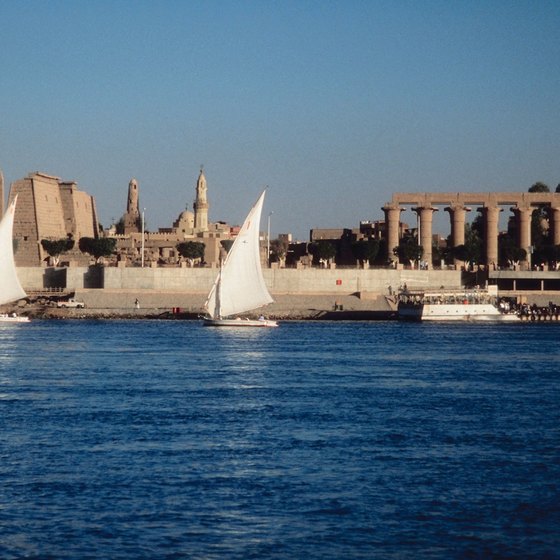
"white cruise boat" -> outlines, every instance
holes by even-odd
[[[421,321],[461,321],[484,322],[513,322],[521,320],[518,314],[512,311],[508,301],[498,302],[497,286],[491,286],[487,289],[441,290],[430,291],[426,290],[400,290],[398,297],[398,319]]]

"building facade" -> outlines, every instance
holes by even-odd
[[[219,263],[222,246],[220,242],[234,238],[238,230],[223,222],[211,223],[208,218],[209,206],[207,192],[208,188],[206,179],[202,167],[196,182],[193,211],[186,209],[181,212],[171,227],[158,228],[156,232],[145,231],[143,235],[139,228],[132,227],[133,218],[138,216],[138,210],[139,186],[137,180],[131,180],[128,193],[127,212],[123,217],[125,227],[122,235],[116,235],[114,231],[108,235],[117,239],[117,248],[118,260],[121,266],[137,266],[143,264],[147,266],[176,266],[184,262],[177,250],[177,245],[182,242],[191,241],[203,243],[205,247],[204,262],[208,265],[215,265]],[[131,227],[126,227],[129,222]]]
[[[81,237],[99,237],[98,220],[94,198],[86,193],[79,190],[75,182],[66,182],[57,177],[35,172],[11,184],[9,202],[18,197],[14,221],[15,258],[17,266],[41,266],[48,256],[40,244],[42,239],[57,240],[71,236],[75,242],[75,249],[66,257],[79,263],[87,262],[87,257],[82,254],[77,247],[78,241]]]

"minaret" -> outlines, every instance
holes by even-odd
[[[134,178],[130,180],[128,191],[127,210],[124,219],[124,234],[132,233],[136,233],[140,231],[140,225],[139,227],[140,218],[139,205],[138,182]]]
[[[194,228],[200,231],[208,231],[208,207],[209,207],[207,199],[207,185],[205,177],[203,173],[203,167],[201,166],[200,172],[197,183],[196,192],[196,198],[194,203],[195,217],[195,221]]]
[[[139,215],[139,208],[138,185],[136,179],[132,178],[129,184],[128,195],[127,210],[127,214],[132,215],[134,214]]]

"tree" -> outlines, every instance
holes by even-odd
[[[325,240],[319,240],[314,242],[309,245],[309,252],[313,255],[315,264],[326,263],[332,259],[336,256],[336,248],[332,242]]]
[[[445,262],[448,256],[448,251],[447,247],[441,247],[439,243],[435,242],[432,245],[432,264],[435,266],[440,266],[442,262]]]
[[[549,245],[548,216],[546,207],[537,207],[532,213],[531,220],[531,242],[533,249],[532,259],[533,264],[538,264],[546,261],[546,249]]]
[[[538,205],[533,211],[531,217],[531,240],[533,248],[532,262],[536,264],[546,261],[546,247],[549,243],[548,230],[548,225],[549,221],[547,208],[543,205]],[[547,185],[541,182],[537,182],[530,187],[528,192],[537,193],[549,193],[550,189]]]
[[[476,264],[480,262],[482,254],[482,241],[478,231],[479,222],[475,220],[472,225],[470,224],[465,224],[465,243],[454,248],[450,251],[454,259],[465,262],[467,269],[469,268],[471,264]]]
[[[553,265],[557,271],[560,263],[560,245],[550,245],[545,248],[546,250],[546,257],[548,262]]]
[[[372,264],[379,252],[380,242],[376,239],[363,239],[354,242],[351,246],[352,252],[354,256],[360,263],[362,265],[366,262]]]
[[[466,224],[465,234],[465,238],[472,236],[473,241],[476,237],[480,242],[484,237],[485,227],[484,218],[482,214],[477,214],[474,218],[468,229]]]
[[[82,237],[79,241],[79,248],[81,252],[91,254],[95,259],[97,263],[101,257],[109,257],[114,253],[117,240],[114,238],[98,238]]]
[[[415,236],[407,235],[401,239],[398,247],[394,248],[393,253],[398,256],[399,260],[403,264],[407,262],[411,264],[415,261],[419,261],[423,255],[423,247],[419,245]]]
[[[123,235],[125,231],[125,224],[124,217],[121,217],[117,223],[115,225],[115,231],[117,235]]]
[[[277,262],[284,263],[285,261],[289,245],[287,241],[283,239],[275,239],[270,242],[270,248],[271,252],[270,257],[270,262]]]
[[[507,234],[499,236],[498,245],[499,264],[512,267],[519,264],[520,261],[526,260],[527,253],[525,249],[519,247],[512,236]]]
[[[186,242],[177,243],[176,248],[180,255],[188,260],[190,266],[193,266],[195,260],[199,259],[204,262],[205,245],[201,242],[188,241]]]
[[[222,247],[225,251],[228,254],[234,242],[234,240],[230,239],[226,239],[221,241],[220,242],[220,243]]]
[[[548,186],[544,183],[540,182],[535,182],[528,190],[529,193],[550,193],[550,190]]]
[[[71,250],[75,244],[70,233],[67,238],[60,239],[56,240],[42,239],[41,241],[41,245],[48,255],[53,258],[54,264],[56,267],[59,262],[59,256],[64,253]]]
[[[452,248],[451,252],[454,258],[460,261],[466,262],[466,263],[470,261],[469,256],[469,252],[465,244],[461,244]]]

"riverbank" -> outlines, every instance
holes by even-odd
[[[2,308],[4,312],[16,312],[34,319],[148,319],[171,320],[195,320],[204,314],[205,293],[195,293],[149,290],[90,290],[78,290],[72,294],[77,300],[85,304],[85,308],[58,308],[57,302],[68,298],[68,293],[45,295],[33,295],[28,298],[29,302],[22,301],[19,305]],[[397,320],[396,303],[394,295],[357,292],[353,294],[273,294],[274,302],[260,311],[268,318],[281,321],[300,320]],[[560,293],[532,293],[527,299],[526,303],[546,309],[550,302],[560,306]],[[244,315],[250,318],[258,318],[259,311]],[[537,315],[535,319],[531,317],[527,320],[545,320],[541,316]],[[515,297],[510,292],[504,297]],[[136,299],[140,307],[136,308]]]
[[[42,319],[88,318],[107,319],[115,318],[126,319],[154,319],[183,320],[196,319],[202,315],[206,294],[196,294],[159,292],[146,290],[133,292],[117,290],[78,290],[74,297],[85,304],[85,308],[58,308],[55,302],[63,297],[61,296],[47,298],[35,297],[30,305],[16,309],[19,313]],[[396,319],[396,303],[392,297],[378,294],[357,294],[353,295],[311,294],[300,295],[284,294],[275,294],[273,303],[262,309],[262,313],[268,318],[276,320],[379,320]],[[244,315],[253,318],[258,318],[259,312]]]

